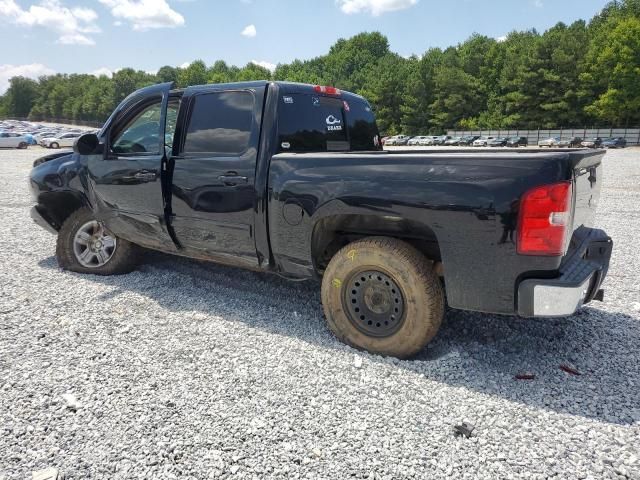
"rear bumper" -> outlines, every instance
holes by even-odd
[[[581,307],[594,299],[601,299],[602,295],[600,288],[606,276],[612,251],[613,243],[603,230],[582,228],[575,232],[573,240],[578,246],[560,268],[560,276],[552,279],[525,279],[518,285],[518,315],[525,317],[552,317],[567,316],[572,314]]]

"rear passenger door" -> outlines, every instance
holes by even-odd
[[[258,266],[254,235],[254,216],[256,197],[254,182],[265,87],[225,89],[221,86],[189,88],[185,93],[178,122],[180,128],[171,163],[173,169],[171,191],[171,225],[181,248],[189,255],[250,266]]]

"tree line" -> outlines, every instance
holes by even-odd
[[[422,55],[405,58],[391,51],[386,37],[378,32],[359,34],[351,38],[338,40],[325,56],[278,65],[274,72],[252,63],[242,68],[231,66],[221,60],[209,66],[199,59],[183,69],[164,65],[155,75],[129,68],[116,71],[112,77],[83,74],[56,74],[33,80],[22,77],[12,77],[8,91],[0,99],[0,115],[34,119],[61,118],[78,121],[104,121],[119,102],[134,90],[154,83],[173,81],[178,86],[251,80],[283,80],[334,86],[363,95],[370,101],[376,113],[381,132],[414,134],[439,133],[449,128],[484,129],[576,127],[603,124],[623,127],[640,125],[640,0],[623,0],[610,3],[590,21],[579,20],[569,25],[559,23],[542,34],[534,30],[512,32],[501,40],[475,34],[464,42],[445,49],[431,48]]]

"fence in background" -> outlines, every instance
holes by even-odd
[[[485,136],[502,137],[520,136],[527,137],[530,145],[537,145],[538,141],[553,137],[569,138],[574,137],[579,137],[584,139],[601,137],[603,139],[615,137],[621,137],[626,139],[628,145],[640,145],[640,128],[562,128],[558,129],[523,130],[521,129],[497,130],[449,130],[446,135],[454,136],[477,135]]]

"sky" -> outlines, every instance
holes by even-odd
[[[199,58],[210,64],[219,59],[240,67],[252,61],[272,69],[277,64],[324,55],[338,38],[347,38],[363,31],[379,31],[388,37],[391,49],[401,55],[422,54],[430,47],[447,47],[463,41],[475,32],[496,38],[503,37],[511,31],[535,28],[542,32],[560,21],[570,23],[578,19],[589,19],[606,5],[606,0],[284,0],[0,0],[0,95],[6,90],[9,77],[16,75],[34,76],[55,73],[79,73],[108,74],[120,68],[131,67],[152,72],[164,65],[181,66]]]

